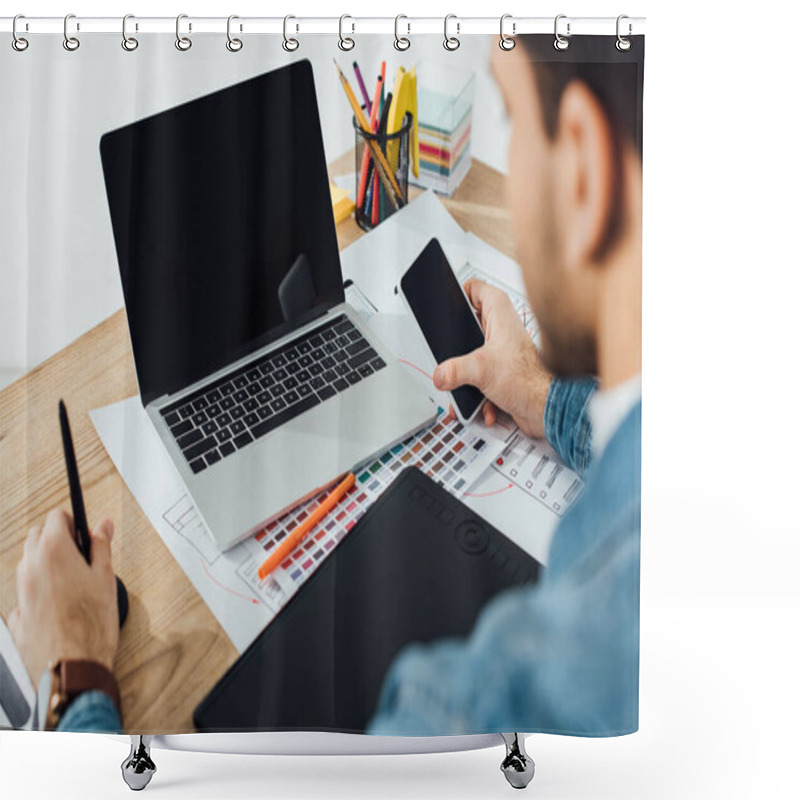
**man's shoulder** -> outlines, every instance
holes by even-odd
[[[600,457],[590,468],[581,497],[562,520],[556,533],[548,565],[557,570],[597,547],[616,539],[639,535],[641,491],[641,402],[637,402],[614,433]]]

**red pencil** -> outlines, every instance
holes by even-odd
[[[359,184],[357,196],[357,205],[362,208],[367,185],[367,174],[370,161],[369,158],[369,148],[365,146],[362,159],[361,172],[359,178]],[[378,119],[378,112],[381,89],[383,80],[380,76],[377,81],[376,88],[369,121],[370,125],[370,129],[374,132],[376,130]]]

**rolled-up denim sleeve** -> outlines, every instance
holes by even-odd
[[[122,733],[121,721],[114,703],[106,693],[98,690],[91,690],[81,694],[72,701],[57,726],[57,731],[80,732],[99,732]]]
[[[597,388],[597,382],[594,378],[566,379],[556,377],[552,380],[545,404],[544,421],[545,435],[548,441],[568,466],[583,477],[591,461],[591,424],[588,412],[589,399]]]

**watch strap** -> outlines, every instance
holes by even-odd
[[[45,725],[45,730],[54,730],[72,700],[84,692],[95,690],[105,692],[112,700],[122,721],[121,703],[117,681],[112,672],[96,661],[83,659],[60,659],[51,666],[51,681]]]

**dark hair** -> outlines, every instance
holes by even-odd
[[[550,35],[523,35],[515,37],[535,64],[533,69],[540,97],[545,127],[550,138],[555,136],[560,103],[565,88],[574,81],[581,81],[592,91],[604,109],[616,137],[632,145],[640,158],[642,157],[642,82],[644,43],[644,37],[632,37],[630,50],[622,52],[616,48],[614,36],[576,36],[570,39],[570,47],[564,51],[558,51],[553,47],[554,38]]]
[[[631,48],[627,51],[617,50],[614,36],[574,36],[567,50],[561,52],[553,47],[554,37],[549,35],[522,35],[516,37],[532,62],[547,135],[552,139],[557,134],[558,114],[564,89],[575,80],[584,83],[597,98],[606,114],[613,132],[614,166],[615,178],[613,186],[614,196],[610,217],[596,256],[601,257],[616,243],[621,231],[623,207],[622,162],[623,143],[632,145],[640,160],[642,156],[642,102],[644,37],[631,37]]]

